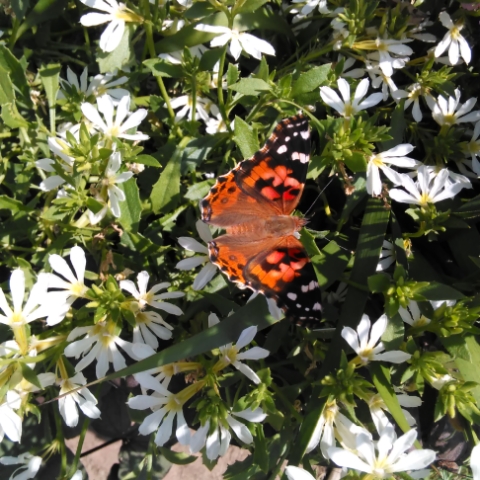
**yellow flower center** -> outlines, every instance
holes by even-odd
[[[373,156],[371,159],[371,161],[375,166],[380,167],[384,166],[385,165],[380,156]]]
[[[178,412],[182,410],[183,402],[178,399],[176,395],[171,395],[170,399],[167,402],[165,406],[168,411],[171,411]]]
[[[463,27],[455,25],[450,31],[450,35],[453,40],[457,40],[460,36],[461,38],[460,29]]]
[[[78,281],[79,282],[73,283],[70,285],[69,289],[73,296],[80,297],[84,295],[87,289],[87,288],[83,283]]]
[[[356,112],[350,103],[350,102],[346,103],[345,104],[344,112],[344,116],[345,118],[349,118]]]
[[[20,312],[14,312],[12,316],[10,317],[10,321],[12,325],[12,327],[23,325],[26,323],[26,320],[24,315],[22,311],[18,311]]]
[[[454,125],[456,121],[456,115],[454,114],[447,114],[444,116],[443,123],[444,125],[448,125],[449,126]]]
[[[475,154],[480,153],[480,140],[478,141],[470,141],[467,145],[467,152],[471,154]]]

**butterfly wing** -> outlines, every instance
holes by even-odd
[[[321,317],[320,290],[313,267],[301,242],[292,235],[275,240],[270,238],[256,241],[235,235],[223,235],[209,243],[209,254],[211,262],[218,266],[228,276],[229,280],[246,286],[255,291],[259,291],[269,297],[274,299],[279,307],[285,310],[286,314],[298,323],[307,324],[311,321],[318,321]]]
[[[259,253],[249,261],[244,270],[244,279],[251,288],[262,293],[274,299],[279,307],[284,309],[287,316],[300,323],[306,323],[320,320],[321,316],[320,291],[315,272],[308,256],[301,242],[292,235],[281,238],[277,244]]]
[[[263,148],[225,175],[219,177],[207,196],[201,201],[202,220],[210,224],[225,227],[248,222],[255,218],[271,215],[289,215],[296,207],[302,194],[307,172],[310,155],[310,133],[307,119],[300,115],[283,120],[279,123]]]
[[[305,184],[310,156],[311,144],[310,132],[307,118],[298,115],[293,117],[285,119],[279,123],[263,148],[257,152],[251,158],[240,163],[235,170],[235,181],[243,191],[261,203],[266,201],[276,210],[277,214],[290,215],[298,204]]]

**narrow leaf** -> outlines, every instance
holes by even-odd
[[[181,162],[181,151],[177,149],[167,164],[159,179],[153,187],[150,198],[152,203],[152,208],[155,213],[172,211],[176,206],[179,200],[180,192]]]
[[[249,125],[241,118],[236,116],[235,119],[235,134],[233,138],[235,142],[240,150],[244,158],[249,158],[253,156],[260,148],[257,135],[254,129]]]

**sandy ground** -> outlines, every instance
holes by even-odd
[[[248,455],[247,451],[234,446],[231,446],[225,456],[221,458],[214,469],[210,472],[202,463],[201,457],[191,464],[182,466],[175,464],[164,478],[164,480],[189,480],[193,478],[196,480],[222,480],[225,471],[228,465],[244,459]],[[121,440],[81,459],[82,462],[89,476],[89,480],[106,480],[112,466],[118,462],[118,455],[121,445]],[[84,443],[82,451],[87,451],[98,446],[103,444],[106,440],[100,438],[92,432],[88,430]],[[78,437],[66,441],[68,447],[74,452],[78,444]],[[184,446],[177,444],[172,449],[176,451],[186,451]]]

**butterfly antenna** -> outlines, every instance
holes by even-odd
[[[326,185],[320,192],[316,198],[312,203],[303,216],[306,217],[323,193],[333,181],[334,177],[332,176],[328,183]]]

